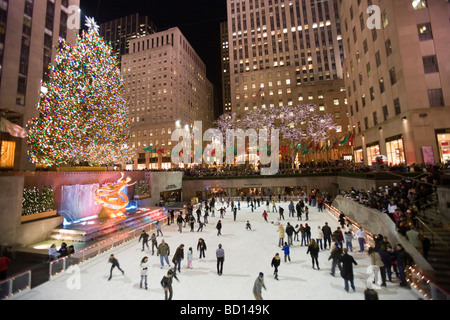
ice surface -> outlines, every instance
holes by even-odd
[[[197,222],[192,233],[188,224],[180,234],[175,224],[163,228],[163,236],[158,237],[158,245],[163,238],[171,248],[170,262],[178,245],[184,244],[185,248],[181,271],[178,275],[179,281],[173,281],[174,300],[253,300],[252,287],[260,271],[264,273],[266,290],[262,292],[264,300],[364,300],[364,293],[366,282],[370,275],[366,273],[370,262],[367,252],[358,254],[358,243],[354,239],[352,255],[358,264],[354,269],[356,292],[344,290],[344,281],[337,270],[335,278],[330,275],[331,261],[328,261],[329,251],[322,250],[319,254],[320,270],[314,270],[306,247],[295,241],[291,251],[291,262],[285,263],[283,251],[278,246],[278,212],[269,212],[268,223],[263,220],[262,213],[266,206],[261,206],[252,213],[246,202],[242,202],[235,222],[229,208],[224,218],[220,219],[217,204],[215,217],[209,217],[209,223],[204,227],[202,232],[197,232]],[[151,249],[142,252],[142,245],[135,239],[98,256],[71,269],[55,277],[50,281],[31,290],[15,296],[11,299],[39,300],[164,300],[164,291],[159,283],[168,270],[167,266],[161,269],[159,256],[151,254]],[[297,221],[297,217],[288,217],[288,203],[282,202],[277,204],[285,208],[284,215],[286,219],[281,221],[284,227],[288,221],[293,225],[308,223],[311,227],[313,238],[318,225],[323,226],[326,221],[334,231],[338,225],[335,218],[326,212],[318,212],[315,207],[310,207],[309,221]],[[388,282],[387,287],[377,290],[379,300],[416,300],[420,298],[413,290],[399,286],[399,281],[393,274],[393,282]],[[149,257],[150,267],[148,278],[148,290],[139,288],[140,276],[139,264],[144,255]],[[224,271],[222,276],[217,275],[215,251],[220,243],[225,251]],[[108,281],[111,264],[107,261],[111,252],[118,260],[126,275],[114,268],[112,280]],[[198,238],[203,238],[207,244],[206,261],[199,261],[197,248]],[[279,282],[273,278],[272,257],[278,252],[282,260],[279,269]],[[193,269],[187,269],[187,251],[189,247],[194,249]],[[222,235],[218,236],[215,227],[219,218],[223,224]],[[252,225],[251,232],[244,227],[248,219]]]

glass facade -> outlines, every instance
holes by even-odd
[[[447,163],[445,162],[450,161],[450,133],[447,133],[443,134],[437,134],[437,137],[439,152],[440,159],[442,163]]]
[[[404,147],[403,138],[399,138],[391,139],[387,139],[386,142],[386,146],[388,162],[389,165],[394,165],[405,164],[405,154]]]
[[[373,161],[375,161],[375,159],[379,154],[380,156],[380,148],[379,144],[375,144],[377,145],[368,146],[366,149],[367,155],[367,165],[371,166]]]

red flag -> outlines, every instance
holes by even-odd
[[[352,132],[349,138],[348,143],[349,146],[353,146],[354,139],[355,137],[353,133],[354,132]]]

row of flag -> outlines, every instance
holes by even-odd
[[[338,149],[339,147],[348,146],[352,146],[354,141],[354,134],[351,132],[339,139],[335,136],[334,139],[334,143],[329,145],[329,144],[322,142],[320,142],[316,144],[312,141],[308,144],[306,144],[302,146],[302,144],[297,145],[296,152],[300,149],[303,155],[307,154],[309,151],[313,151],[318,152],[327,151],[335,149]]]
[[[352,146],[354,141],[354,134],[351,132],[339,139],[335,135],[334,139],[334,143],[332,145],[322,142],[316,144],[312,141],[308,144],[298,144],[295,151],[301,150],[301,153],[304,155],[311,151],[319,152],[332,150],[333,149],[337,149],[344,146]],[[150,147],[152,146],[144,148],[144,151],[152,153],[163,154],[167,151],[162,148]],[[286,146],[280,146],[279,149],[280,154],[286,154],[289,152],[289,148]],[[207,153],[208,155],[213,156],[215,155],[215,149]],[[271,154],[271,146],[267,146],[267,152]],[[245,147],[245,153],[249,152],[249,147]],[[180,150],[179,156],[181,157],[184,153]],[[234,149],[235,154],[237,154],[237,146]],[[257,155],[259,155],[259,147],[257,150]]]

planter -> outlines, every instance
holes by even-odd
[[[22,216],[21,217],[21,221],[22,223],[27,222],[43,219],[57,216],[57,212],[56,210],[52,210],[52,211],[38,213],[30,215]]]

